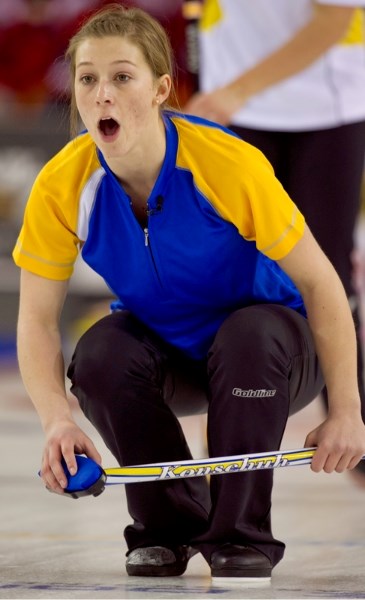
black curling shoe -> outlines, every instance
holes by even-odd
[[[142,547],[134,549],[128,554],[126,562],[126,571],[129,576],[152,577],[178,576],[183,574],[186,569],[188,561],[194,553],[190,547],[186,546],[180,546],[173,548],[174,549],[161,546],[153,546],[151,547]]]
[[[210,563],[212,579],[214,583],[244,583],[246,582],[269,583],[271,578],[272,566],[270,559],[259,551],[251,547],[229,544],[225,544],[212,553]]]

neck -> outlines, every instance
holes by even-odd
[[[114,158],[106,159],[108,165],[126,190],[138,190],[143,189],[151,191],[159,174],[165,157],[166,147],[165,126],[160,118],[158,131],[147,137],[136,147],[126,155],[120,158]]]

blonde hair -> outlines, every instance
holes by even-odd
[[[173,103],[177,105],[177,98],[173,82],[174,70],[173,52],[167,32],[157,20],[141,9],[134,7],[126,7],[120,4],[112,3],[92,14],[70,40],[66,53],[66,58],[70,62],[71,82],[70,127],[72,136],[76,135],[78,130],[78,112],[75,99],[75,65],[76,53],[80,44],[88,38],[103,38],[109,36],[118,36],[126,38],[140,49],[155,79],[167,74],[171,77],[172,85],[170,96]],[[167,108],[167,101],[165,101],[161,108]]]

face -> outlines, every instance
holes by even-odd
[[[107,158],[124,156],[140,145],[149,141],[155,135],[159,120],[159,104],[165,100],[169,91],[169,79],[167,75],[156,81],[140,49],[125,38],[112,36],[103,38],[88,38],[79,45],[75,59],[75,99],[82,120],[96,144]]]

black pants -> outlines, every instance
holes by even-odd
[[[358,379],[362,408],[362,415],[365,423],[365,400],[363,356],[361,330],[357,296],[353,286],[352,275],[353,271],[351,257],[354,246],[354,233],[359,213],[361,183],[364,171],[365,143],[365,121],[327,129],[310,131],[266,131],[234,126],[230,126],[241,138],[260,149],[272,164],[276,175],[289,195],[303,213],[312,232],[338,273],[348,295],[353,314],[358,344]],[[325,390],[322,398],[327,402]]]
[[[279,449],[288,416],[312,401],[322,388],[323,382],[307,320],[292,310],[281,306],[268,304],[244,308],[233,313],[222,325],[204,361],[193,361],[170,347],[126,311],[114,313],[100,320],[85,333],[78,343],[68,373],[72,381],[72,391],[77,397],[86,416],[93,424],[120,465],[128,465],[188,459],[192,458],[177,416],[208,411],[208,441],[209,455],[214,457]],[[125,485],[128,509],[133,521],[124,531],[129,550],[141,546],[190,544],[197,548],[209,562],[210,554],[217,546],[227,542],[255,547],[267,555],[275,565],[282,557],[285,545],[272,536],[270,520],[273,471],[261,471],[210,477],[210,490],[205,477]],[[265,390],[256,396],[254,390]]]

